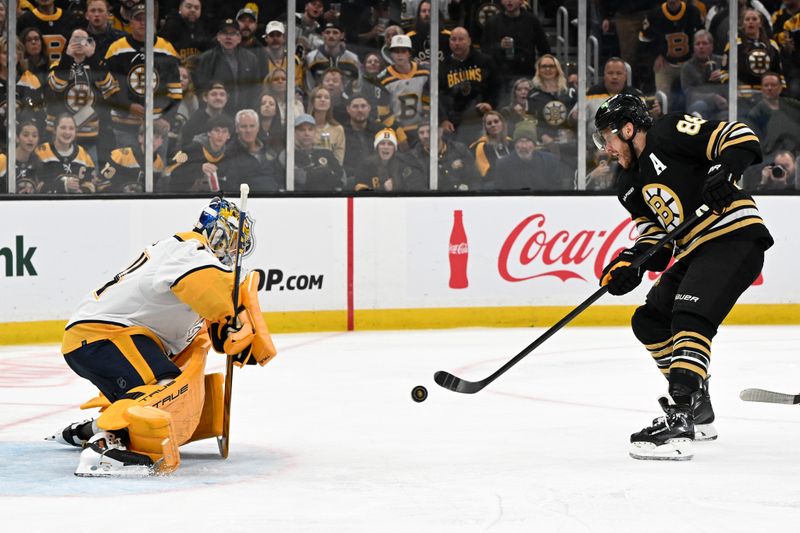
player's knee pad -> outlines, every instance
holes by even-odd
[[[666,341],[671,337],[670,318],[665,316],[653,307],[646,304],[637,308],[631,319],[631,324],[633,332],[637,339],[644,345],[649,345]]]

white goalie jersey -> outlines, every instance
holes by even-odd
[[[68,353],[84,344],[113,336],[123,328],[130,334],[130,328],[143,328],[160,340],[169,355],[177,354],[189,344],[201,329],[204,320],[216,321],[232,314],[232,292],[234,277],[230,268],[224,265],[213,255],[204,236],[194,232],[181,233],[148,246],[134,262],[84,298],[68,322],[62,352]]]

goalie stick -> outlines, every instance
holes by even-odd
[[[246,215],[249,186],[245,184],[240,184],[240,210],[238,223],[237,246],[235,261],[233,295],[233,315],[231,321],[237,321],[239,298],[239,285],[241,275],[244,239],[241,238],[244,227],[244,222]],[[227,354],[223,407],[223,422],[222,435],[217,438],[218,447],[222,457],[227,458],[229,453],[230,435],[230,413],[232,396],[233,356]]]
[[[740,399],[745,401],[771,403],[792,405],[795,404],[800,404],[800,394],[791,394],[775,392],[757,388],[748,388],[740,392]]]
[[[477,393],[512,367],[570,322],[607,292],[609,287],[605,284],[578,306],[495,372],[482,380],[474,382],[462,379],[446,371],[437,371],[434,375],[434,381],[440,386],[455,392],[470,394]],[[704,204],[699,208],[677,227],[665,235],[650,248],[631,263],[630,268],[637,268],[641,266],[666,244],[673,241],[683,232],[710,212]]]

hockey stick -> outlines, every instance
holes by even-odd
[[[470,394],[477,393],[512,367],[552,336],[590,306],[608,291],[608,285],[601,287],[588,298],[533,342],[491,375],[482,380],[474,382],[459,378],[445,371],[437,371],[434,375],[434,381],[442,387],[459,393]],[[675,229],[665,235],[649,249],[631,263],[630,268],[637,268],[641,266],[666,244],[674,240],[689,227],[705,216],[710,210],[704,205],[699,208]]]
[[[246,215],[249,186],[245,184],[240,184],[240,208],[238,224],[237,245],[234,274],[234,283],[232,296],[233,302],[233,311],[232,322],[236,322],[238,313],[239,295],[239,286],[241,274],[244,241],[242,237]],[[223,421],[222,436],[217,437],[218,447],[222,457],[227,458],[229,453],[230,433],[230,414],[232,395],[233,361],[233,355],[227,355],[223,407]]]
[[[793,405],[800,404],[800,394],[793,395],[793,394],[774,392],[762,389],[754,388],[749,388],[741,391],[740,398],[745,401],[771,403]]]

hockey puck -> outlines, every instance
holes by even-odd
[[[420,385],[413,388],[411,394],[413,400],[418,403],[425,401],[428,395],[427,389],[423,386]]]

